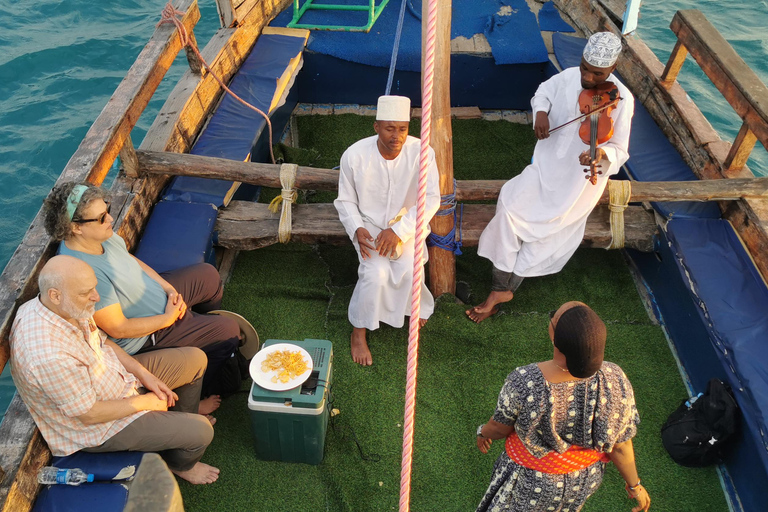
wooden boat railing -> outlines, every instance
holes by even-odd
[[[688,10],[676,13],[671,26],[679,40],[666,68],[636,34],[630,34],[623,37],[626,44],[617,68],[627,85],[644,106],[696,175],[702,180],[715,180],[725,178],[750,178],[754,176],[745,164],[756,138],[766,145],[768,90],[700,11]],[[688,51],[744,122],[734,144],[723,141],[675,78]],[[763,199],[745,198],[737,201],[720,202],[723,218],[730,221],[742,239],[764,279],[768,280],[768,202]],[[558,9],[569,16],[572,24],[586,34],[604,30],[621,33],[614,21],[615,15],[606,11],[603,0],[554,0]]]
[[[124,168],[111,188],[116,228],[130,246],[135,244],[153,204],[168,177],[137,178],[135,173],[137,160],[130,133],[182,47],[177,29],[169,23],[157,28],[63,170],[56,183],[85,180],[100,186],[117,156],[121,156]],[[31,509],[39,488],[36,478],[37,471],[50,460],[50,452],[22,401],[15,395],[0,425],[0,511],[25,511]],[[188,151],[220,95],[222,89],[208,73],[201,73],[196,62],[191,61],[190,68],[173,91],[146,136],[140,148],[167,151]],[[222,25],[202,52],[204,58],[224,81],[229,80],[249,53],[262,29],[291,0],[216,0]],[[0,276],[0,370],[5,367],[9,356],[9,333],[17,307],[36,295],[39,270],[54,253],[55,247],[44,230],[42,212],[38,212],[23,239]],[[185,14],[179,18],[194,42],[193,28],[201,17],[197,0],[173,0],[173,6]]]

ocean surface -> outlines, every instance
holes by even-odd
[[[88,129],[152,34],[165,0],[122,0],[118,2],[98,2],[82,0],[0,0],[0,234],[0,267],[4,267],[23,236],[45,197]],[[700,9],[764,82],[768,80],[768,0],[643,0],[638,32],[662,62],[666,62],[676,40],[669,27],[673,14],[680,9]],[[742,122],[699,68],[688,59],[679,79],[688,93],[725,140],[733,140]],[[132,134],[134,144],[138,146],[167,95],[187,67],[182,53],[167,75]],[[195,28],[196,37],[202,47],[219,27],[214,0],[200,0],[201,20]],[[758,142],[749,165],[755,174],[768,175],[768,155]],[[5,411],[14,389],[7,371],[0,378],[0,411]]]

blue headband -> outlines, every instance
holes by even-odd
[[[68,219],[70,222],[73,220],[75,212],[80,203],[82,197],[84,192],[88,190],[88,187],[84,185],[75,185],[69,195],[66,202],[67,214]]]

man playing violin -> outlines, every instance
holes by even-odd
[[[491,292],[484,302],[465,312],[477,324],[497,312],[500,304],[510,301],[524,278],[554,274],[561,270],[580,244],[584,234],[587,218],[601,196],[610,175],[616,174],[627,159],[631,120],[634,112],[634,99],[631,93],[613,74],[621,48],[621,39],[610,32],[600,32],[591,36],[585,46],[580,66],[566,69],[541,84],[531,102],[534,115],[534,133],[538,140],[531,164],[504,185],[500,191],[495,215],[483,232],[479,241],[478,254],[493,262]],[[612,96],[621,98],[614,105],[595,115],[584,118],[580,98],[584,90],[613,89]],[[603,138],[584,139],[584,129],[580,129],[580,122],[568,122],[581,118],[587,123],[600,115],[612,126],[612,134],[602,133]],[[601,131],[587,125],[586,133]],[[615,87],[606,87],[610,81]]]

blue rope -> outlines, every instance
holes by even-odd
[[[392,87],[395,69],[400,42],[404,19],[404,16],[407,0],[402,0],[397,28],[396,31],[394,44],[386,87],[385,91],[385,95],[389,95]]]
[[[456,200],[455,196],[456,184],[456,180],[454,179],[453,193],[441,196],[441,207],[448,206],[448,208],[438,210],[436,216],[454,215],[454,224],[450,232],[444,235],[438,235],[434,233],[429,234],[426,242],[429,247],[437,247],[442,249],[451,251],[456,255],[461,255],[462,240],[463,236],[462,230],[463,212],[463,203],[461,205],[458,223],[456,216]],[[459,227],[459,240],[455,238],[457,224]]]

